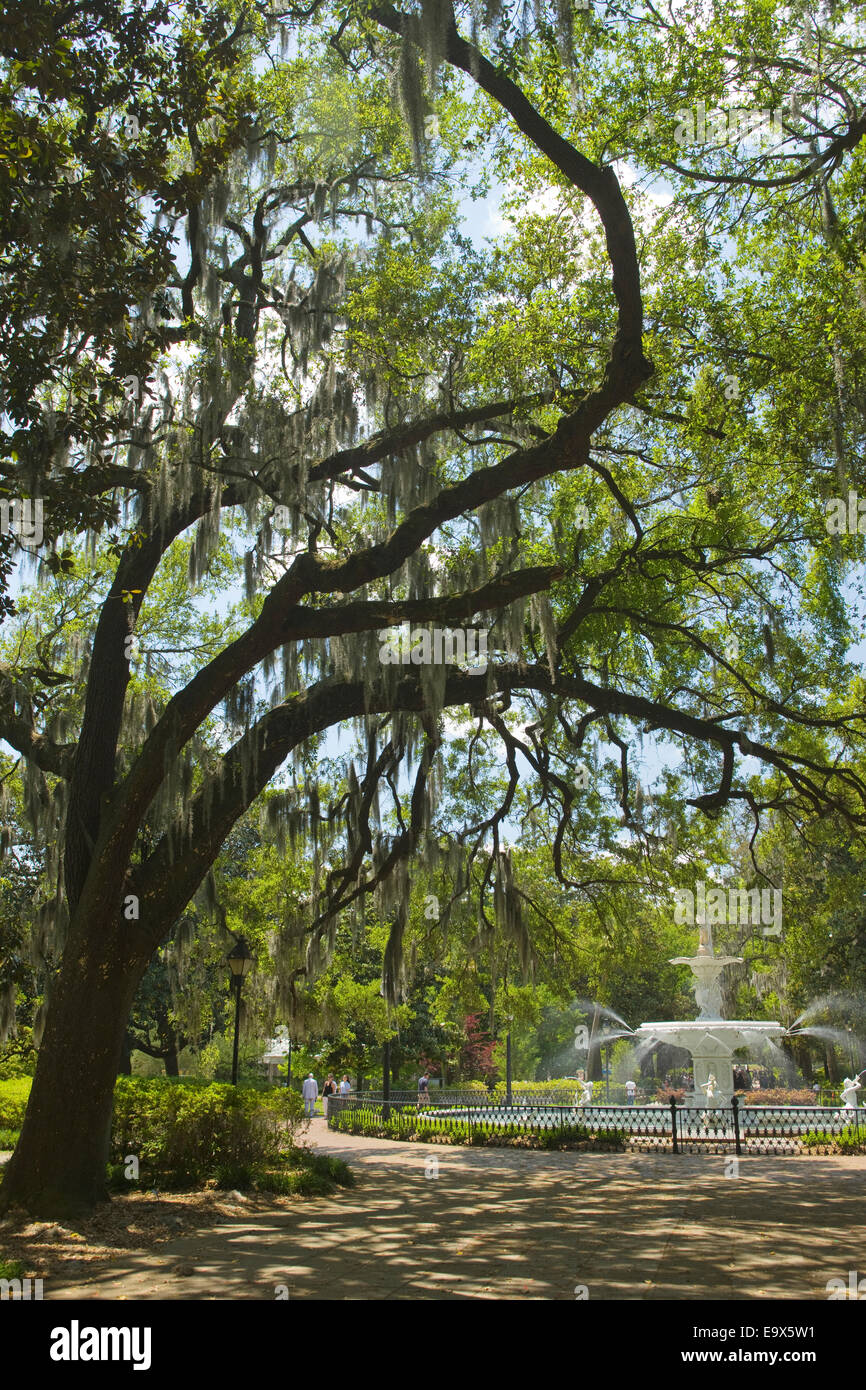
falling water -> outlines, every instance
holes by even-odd
[[[635,1052],[635,1061],[641,1065],[659,1043],[659,1039],[650,1037],[642,1040],[636,1045]]]
[[[797,1028],[799,1024],[825,1010],[833,1010],[858,1016],[863,1014],[863,1002],[854,995],[840,992],[831,992],[820,996],[813,1000],[791,1025],[791,1030]]]
[[[763,1054],[769,1057],[770,1065],[781,1070],[789,1076],[796,1075],[797,1071],[796,1065],[788,1054],[771,1039],[762,1034],[746,1029],[742,1029],[742,1036],[749,1044],[751,1051],[759,1055]]]
[[[850,1047],[854,1041],[859,1044],[859,1040],[852,1033],[842,1029],[813,1024],[806,1027],[788,1029],[788,1036],[813,1036],[828,1041],[845,1048]]]
[[[596,1033],[593,1038],[593,1043],[601,1045],[608,1043],[621,1038],[634,1036],[633,1030],[627,1028],[624,1030],[606,1030]]]
[[[630,1033],[633,1031],[622,1017],[610,1008],[592,1000],[579,999],[575,1002],[581,1010],[594,1014],[597,1012],[619,1024]]]

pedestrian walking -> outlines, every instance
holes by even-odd
[[[319,1092],[316,1080],[311,1072],[304,1080],[302,1088],[305,1116],[312,1117],[315,1113],[315,1107]]]
[[[636,1083],[630,1078],[625,1084],[625,1086],[628,1106],[633,1106],[635,1103],[637,1088]]]
[[[425,1103],[429,1098],[429,1078],[425,1070],[419,1078],[418,1083],[418,1092],[417,1097],[418,1103]]]
[[[337,1094],[337,1086],[333,1074],[329,1073],[326,1081],[322,1089],[323,1103],[323,1115],[327,1120],[329,1098]]]

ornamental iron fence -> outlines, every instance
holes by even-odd
[[[545,1148],[584,1148],[626,1151],[654,1151],[784,1155],[813,1153],[866,1152],[866,1110],[815,1106],[744,1106],[736,1095],[728,1106],[687,1106],[674,1101],[644,1105],[560,1105],[549,1103],[506,1103],[472,1092],[464,1099],[442,1099],[436,1094],[421,1100],[404,1098],[399,1094],[390,1098],[333,1097],[328,1108],[329,1129],[377,1137],[449,1144],[498,1145]]]

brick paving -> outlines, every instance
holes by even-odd
[[[312,1121],[307,1142],[347,1159],[356,1172],[357,1186],[328,1198],[308,1199],[250,1213],[238,1202],[219,1224],[151,1251],[130,1252],[72,1285],[53,1278],[45,1296],[120,1299],[310,1299],[318,1300],[507,1299],[573,1300],[586,1289],[588,1300],[827,1299],[826,1280],[857,1270],[866,1277],[866,1157],[742,1158],[733,1177],[730,1158],[711,1155],[547,1153],[391,1142],[330,1133],[321,1118]]]

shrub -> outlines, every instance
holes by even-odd
[[[318,1153],[302,1147],[291,1149],[284,1160],[288,1168],[303,1168],[316,1173],[343,1187],[352,1187],[355,1183],[354,1173],[345,1161],[335,1156]]]
[[[335,1157],[316,1153],[305,1148],[295,1148],[285,1155],[281,1168],[274,1171],[257,1171],[253,1181],[257,1190],[282,1195],[318,1196],[332,1194],[336,1186],[349,1187],[354,1186],[354,1174],[344,1161]]]
[[[333,1194],[334,1186],[332,1181],[320,1174],[306,1170],[267,1172],[256,1177],[255,1185],[258,1190],[276,1195],[327,1196]]]
[[[750,1106],[761,1105],[788,1106],[800,1106],[817,1104],[813,1090],[803,1089],[775,1088],[760,1089],[736,1092],[742,1104]]]
[[[121,1077],[116,1084],[110,1162],[121,1166],[128,1155],[137,1155],[141,1168],[141,1182],[177,1188],[212,1180],[225,1187],[249,1186],[261,1165],[276,1164],[293,1145],[295,1134],[303,1120],[301,1099],[296,1093],[283,1088],[269,1091],[224,1084],[178,1084],[177,1080]]]
[[[23,1122],[29,1096],[32,1080],[29,1076],[24,1076],[0,1080],[0,1128],[20,1130]]]
[[[21,1040],[6,1045],[6,1049],[0,1048],[0,1081],[12,1078],[31,1077],[35,1071],[36,1059],[36,1054],[29,1042],[25,1039],[22,1044]],[[24,1033],[30,1033],[25,1028]]]
[[[866,1151],[866,1132],[850,1126],[844,1130],[837,1133],[827,1131],[810,1131],[802,1136],[801,1142],[805,1148],[831,1147],[840,1152],[855,1152]]]
[[[19,1137],[20,1131],[18,1130],[0,1127],[0,1151],[14,1149]]]

